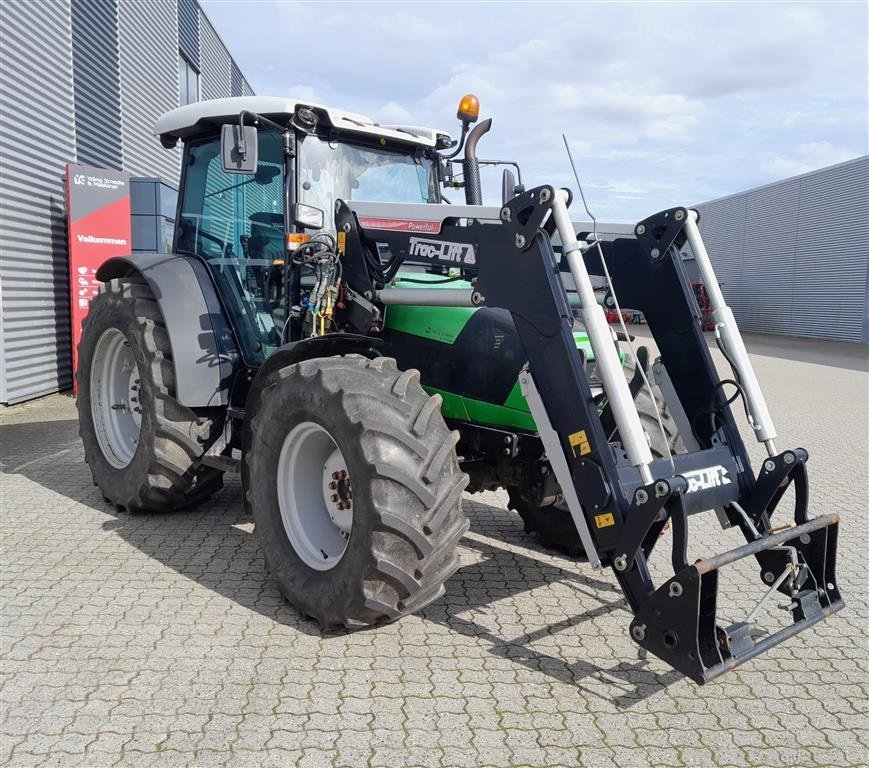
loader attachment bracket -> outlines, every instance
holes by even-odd
[[[843,604],[835,583],[834,570],[838,516],[834,514],[819,517],[781,532],[766,535],[733,550],[697,562],[682,569],[655,591],[640,607],[630,625],[631,636],[640,645],[701,685],[756,656],[842,608]],[[765,554],[783,550],[791,552],[796,573],[786,570],[773,575],[773,582],[757,607],[777,588],[790,596],[790,603],[782,607],[791,613],[792,623],[768,635],[752,623],[755,613],[726,625],[719,623],[717,615],[717,597],[720,569],[752,555],[761,562]]]
[[[795,496],[794,518],[798,525],[807,522],[808,496],[808,481],[806,469],[808,454],[803,448],[796,448],[771,457],[764,461],[753,491],[747,502],[747,510],[756,524],[764,524],[769,527],[771,515],[792,482],[794,486]]]

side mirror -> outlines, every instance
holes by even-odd
[[[516,178],[510,169],[504,169],[502,176],[502,204],[505,204],[511,200],[516,194]]]
[[[318,230],[323,229],[325,221],[325,216],[324,211],[316,207],[300,203],[296,203],[293,207],[293,220],[296,225],[311,229]]]
[[[258,162],[258,153],[257,130],[255,126],[232,124],[223,124],[221,131],[221,161],[223,170],[228,173],[249,174],[256,174]]]

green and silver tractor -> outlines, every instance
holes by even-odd
[[[90,305],[79,350],[78,407],[86,460],[106,500],[131,512],[179,510],[201,502],[220,489],[224,472],[238,472],[267,568],[288,600],[327,627],[359,628],[397,619],[438,599],[458,565],[456,547],[468,527],[461,503],[465,492],[504,488],[529,531],[593,567],[611,567],[634,613],[629,632],[637,643],[701,684],[843,607],[835,582],[836,516],[807,517],[806,451],[776,449],[776,432],[733,316],[721,293],[700,235],[697,212],[678,206],[639,222],[633,237],[607,242],[573,230],[569,191],[546,185],[528,190],[506,169],[500,205],[483,206],[477,145],[492,121],[478,122],[478,102],[470,95],[460,102],[461,136],[414,126],[384,126],[361,115],[285,98],[247,97],[193,103],[162,116],[155,131],[166,148],[184,144],[173,252],[112,258],[98,270],[103,289]],[[721,623],[716,616],[718,568],[750,555],[758,560],[762,602],[777,591],[788,597],[786,626],[764,636],[752,620]],[[688,518],[710,510],[745,536],[743,547],[693,564],[686,562]],[[719,345],[733,368],[733,379],[719,378],[704,340],[700,315],[678,251],[687,241],[708,287]],[[602,288],[610,299],[643,312],[661,354],[651,365],[644,347],[635,350],[625,328],[614,334],[596,297]],[[768,457],[755,475],[729,405],[738,397]],[[671,526],[673,576],[656,586],[646,562],[666,526]],[[786,488],[795,490],[794,523],[782,530],[771,518]],[[465,202],[453,205],[444,194],[464,188]]]

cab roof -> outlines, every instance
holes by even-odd
[[[380,137],[434,149],[440,136],[452,140],[447,132],[425,127],[398,125],[380,125],[367,116],[288,97],[248,96],[201,101],[177,108],[162,115],[156,123],[154,132],[164,140],[184,139],[201,134],[214,125],[237,121],[240,112],[244,110],[261,115],[279,123],[286,123],[299,106],[308,106],[317,112],[321,122],[342,132],[370,137]]]

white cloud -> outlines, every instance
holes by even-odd
[[[316,89],[308,85],[295,84],[286,89],[286,95],[303,101],[308,101],[316,103],[321,103],[321,100],[317,93]]]
[[[477,92],[484,116],[494,116],[493,130],[479,144],[481,157],[518,160],[527,184],[574,185],[560,135],[567,133],[594,212],[618,220],[633,221],[678,203],[695,203],[866,153],[869,61],[865,31],[869,17],[866,4],[714,3],[676,4],[520,3],[403,4],[365,3],[235,3],[204,0],[204,7],[258,93],[289,93],[372,116],[378,121],[430,125],[456,132],[455,106],[462,93]],[[500,196],[496,171],[484,173],[484,191],[490,201]]]
[[[775,178],[784,178],[843,162],[854,157],[853,151],[836,146],[828,142],[821,141],[798,144],[790,155],[772,154],[763,164],[768,173]]]
[[[409,124],[414,120],[414,116],[408,109],[394,101],[389,101],[377,110],[377,115],[379,120],[385,123],[400,123]]]

